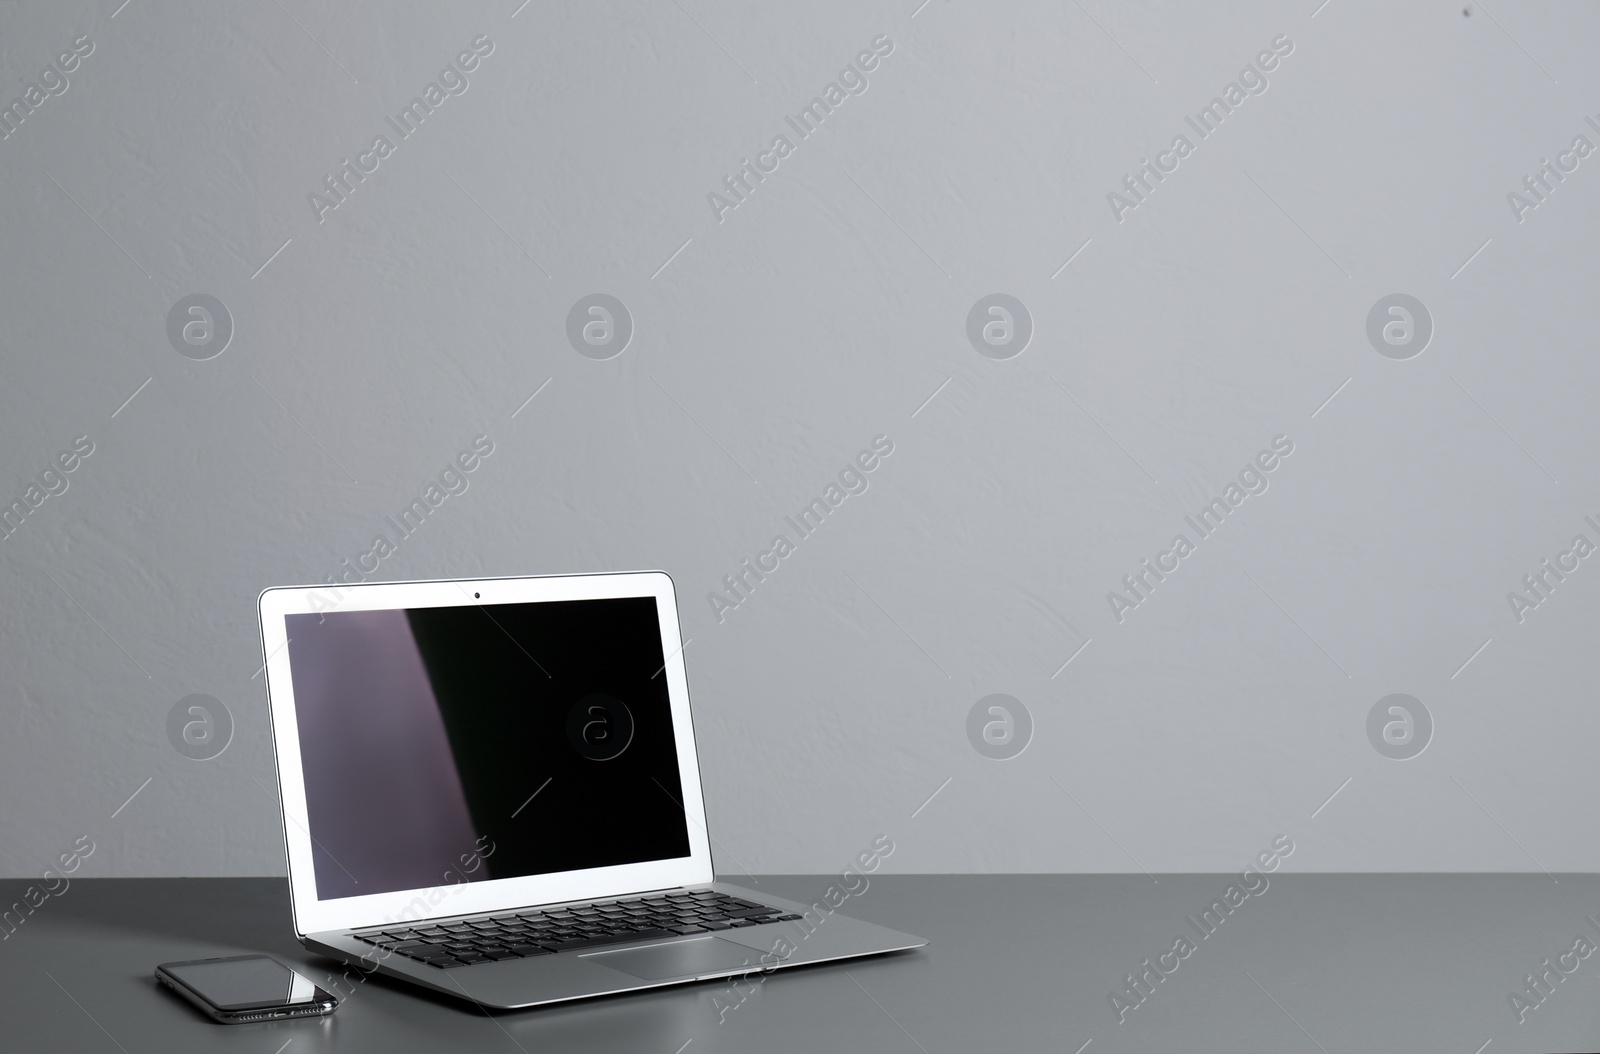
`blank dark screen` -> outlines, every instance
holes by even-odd
[[[262,956],[176,965],[164,968],[218,1008],[234,1010],[258,1007],[295,1005],[312,1001],[316,994],[314,984],[274,960]]]
[[[287,615],[286,626],[318,898],[328,899],[685,857],[689,847],[655,597]]]

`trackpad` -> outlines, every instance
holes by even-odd
[[[758,956],[754,949],[708,936],[644,947],[586,954],[583,958],[645,980],[661,980],[724,972],[744,966],[759,970]]]

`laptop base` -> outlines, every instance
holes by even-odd
[[[612,945],[590,952],[571,952],[443,969],[395,955],[384,955],[371,945],[344,933],[318,933],[305,936],[305,945],[368,972],[376,971],[484,1006],[501,1009],[528,1008],[569,1001],[919,948],[927,943],[924,939],[828,911],[825,905],[809,905],[716,882],[706,888],[772,905],[802,918],[719,932]]]

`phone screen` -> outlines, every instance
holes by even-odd
[[[191,988],[209,1003],[221,1010],[242,1010],[313,1003],[318,995],[314,983],[270,958],[262,956],[173,965],[166,967],[167,972]]]

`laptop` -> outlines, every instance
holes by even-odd
[[[714,875],[673,584],[665,572],[273,588],[261,593],[259,610],[295,930],[303,945],[348,963],[347,976],[377,972],[489,1007],[520,1008],[917,948],[924,939],[838,914],[839,890],[820,882],[816,901],[804,903],[718,881]],[[859,859],[863,870],[876,869],[877,854],[869,846]]]

